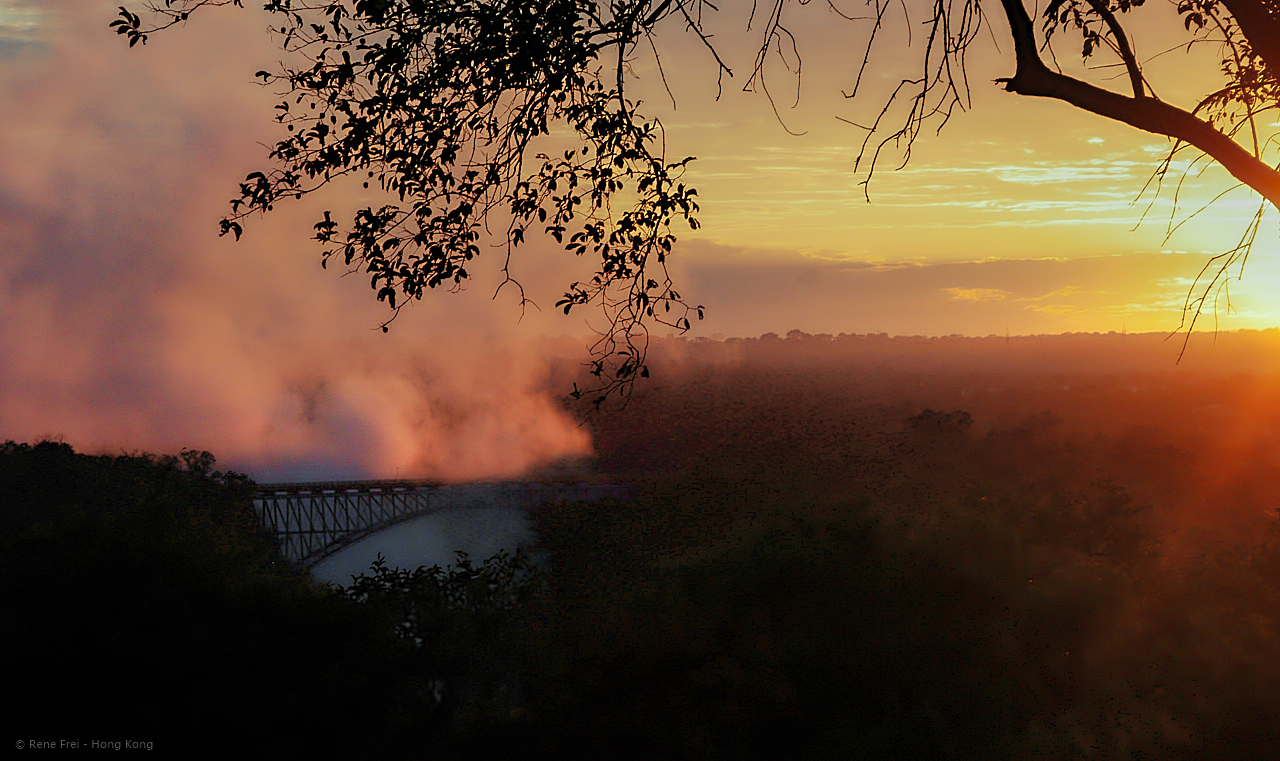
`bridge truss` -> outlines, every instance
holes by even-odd
[[[431,482],[386,481],[325,482],[265,484],[258,489],[254,503],[262,523],[276,533],[282,553],[287,560],[309,567],[337,551],[393,524],[426,514],[432,510],[432,496],[439,485]]]
[[[606,498],[626,498],[631,490],[625,486],[579,482],[506,482],[445,485],[427,481],[370,480],[364,481],[260,484],[254,499],[254,506],[263,524],[275,533],[285,560],[308,567],[365,538],[398,523],[444,509],[486,507],[499,507],[528,510],[549,502],[591,501]]]

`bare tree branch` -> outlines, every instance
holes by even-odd
[[[1275,206],[1280,209],[1280,174],[1209,123],[1184,110],[1153,98],[1126,97],[1052,70],[1041,61],[1030,19],[1021,0],[1002,0],[1015,43],[1016,72],[1013,77],[997,79],[1007,91],[1024,95],[1057,99],[1087,111],[1128,124],[1142,130],[1170,137],[1189,143],[1212,157],[1237,179],[1256,190]]]

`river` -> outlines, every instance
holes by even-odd
[[[410,569],[435,565],[446,567],[454,562],[458,551],[466,552],[473,560],[487,559],[501,550],[514,554],[519,548],[532,548],[535,540],[530,512],[543,504],[536,491],[514,489],[508,483],[475,483],[444,486],[433,494],[433,503],[447,508],[391,526],[316,563],[310,570],[317,581],[346,586],[354,576],[368,572],[372,563],[381,554],[390,566]],[[606,496],[621,496],[623,487],[592,485],[573,491],[578,498],[596,499]]]

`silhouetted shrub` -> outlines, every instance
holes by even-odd
[[[973,424],[973,420],[970,414],[962,410],[943,413],[929,409],[925,409],[920,413],[907,419],[908,430],[922,437],[955,440],[960,439],[968,435]]]
[[[545,580],[526,555],[501,553],[476,564],[465,553],[459,552],[457,561],[447,569],[437,566],[414,569],[389,568],[380,555],[367,574],[359,575],[342,593],[375,616],[412,652],[409,668],[420,710],[441,729],[467,729],[477,724],[516,717],[523,711],[518,649],[529,606],[543,593]]]
[[[68,445],[45,442],[33,446],[9,443],[0,448],[0,500],[5,528],[0,560],[7,593],[2,644],[13,660],[6,682],[19,707],[10,711],[10,724],[24,736],[99,737],[151,740],[170,753],[253,743],[268,752],[326,749],[360,755],[397,740],[395,728],[417,720],[395,713],[402,696],[404,655],[375,617],[335,593],[315,589],[303,572],[273,563],[273,541],[253,519],[250,482],[243,477],[212,471],[213,459],[204,453],[185,453],[179,458],[146,456],[93,457],[76,454]],[[362,728],[334,736],[336,726]]]

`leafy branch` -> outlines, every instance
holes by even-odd
[[[276,107],[276,119],[290,133],[269,150],[273,168],[248,174],[221,225],[221,234],[241,237],[246,216],[272,211],[280,200],[302,198],[346,177],[380,189],[386,202],[357,209],[345,225],[329,210],[313,225],[326,267],[333,259],[367,274],[376,296],[393,310],[384,332],[404,305],[439,287],[457,290],[470,276],[469,265],[480,253],[487,221],[502,218],[507,229],[503,287],[512,282],[511,253],[534,232],[549,235],[572,254],[599,257],[598,273],[587,283],[573,283],[556,305],[567,313],[586,304],[603,310],[606,319],[588,365],[598,384],[573,392],[599,405],[613,394],[627,395],[635,379],[648,374],[645,362],[650,324],[685,331],[704,308],[686,303],[667,272],[676,221],[696,230],[696,191],[681,180],[692,157],[667,161],[660,122],[644,118],[622,90],[627,54],[668,15],[688,16],[689,0],[615,0],[607,5],[585,0],[556,0],[533,5],[519,0],[272,0],[263,6],[279,24],[270,28],[293,63],[256,74],[265,85],[280,87],[285,98]],[[183,20],[203,6],[225,4],[222,0],[167,0],[163,6],[148,6],[159,20],[150,28],[125,9],[115,25],[134,42]],[[537,148],[563,139],[572,145],[555,159]],[[614,71],[603,61],[615,51]]]

